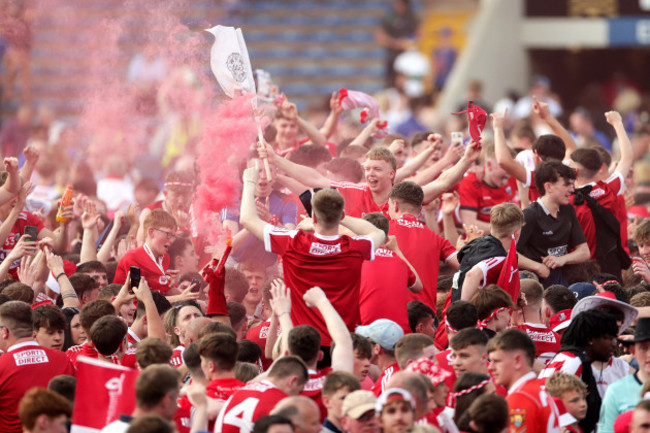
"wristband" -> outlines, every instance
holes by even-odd
[[[62,272],[58,274],[55,278],[57,281],[58,283],[58,281],[61,276],[65,276],[66,275],[65,272]]]
[[[71,298],[78,298],[77,294],[75,293],[68,293],[70,294],[66,294],[62,295],[62,299]]]
[[[289,314],[290,316],[290,312],[285,311],[278,315],[278,318],[286,314]]]

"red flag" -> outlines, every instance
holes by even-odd
[[[472,104],[472,101],[468,101],[467,109],[456,113],[450,113],[454,115],[465,113],[469,114],[468,115],[468,121],[469,125],[468,127],[470,135],[474,142],[475,142],[480,146],[481,134],[484,128],[487,120],[487,113],[480,107]]]
[[[134,369],[101,361],[80,355],[77,364],[77,379],[76,394],[71,433],[83,433],[98,432],[104,427],[118,418],[120,414],[130,415],[136,407],[135,390],[135,384],[139,371]]]
[[[497,283],[497,285],[510,294],[514,303],[515,303],[516,305],[520,290],[520,283],[515,238],[513,236],[510,248],[505,261],[502,267]]]

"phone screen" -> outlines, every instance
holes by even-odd
[[[36,241],[38,238],[38,228],[35,226],[25,226],[24,230],[24,234],[29,236],[29,241]]]
[[[140,283],[141,278],[141,274],[140,269],[141,268],[132,266],[130,268],[130,277],[131,287],[138,287]]]

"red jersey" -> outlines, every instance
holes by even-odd
[[[223,433],[251,433],[255,422],[260,418],[269,414],[278,402],[289,395],[279,389],[269,381],[262,381],[248,384],[236,391],[228,400],[220,412],[215,425],[215,431]]]
[[[138,369],[138,366],[136,356],[135,357],[136,352],[136,348],[134,347],[126,350],[126,351],[122,357],[119,361],[119,363],[123,366],[130,367],[128,368]]]
[[[190,433],[191,429],[191,415],[192,405],[188,397],[186,395],[181,397],[177,401],[177,410],[174,416],[174,422],[176,426],[178,433]]]
[[[581,377],[582,373],[582,362],[576,354],[569,352],[558,352],[539,374],[540,382],[543,384],[547,378],[551,376],[556,371],[561,371],[565,373],[572,374]]]
[[[291,316],[293,323],[310,325],[317,329],[322,337],[322,346],[330,346],[331,340],[322,316],[317,310],[307,307],[302,297],[311,287],[320,286],[351,332],[360,323],[359,312],[359,292],[362,262],[374,259],[374,243],[369,237],[327,236],[300,230],[286,230],[267,224],[264,231],[264,239],[266,251],[281,254],[285,284],[291,288],[292,307]]]
[[[170,360],[170,365],[175,368],[176,368],[184,364],[183,354],[184,350],[184,346],[180,345],[173,349],[173,351],[172,356]]]
[[[245,386],[245,383],[235,378],[226,378],[224,379],[216,379],[211,381],[206,387],[206,395],[211,398],[219,400],[226,400],[236,391],[241,388]]]
[[[129,327],[128,329],[127,336],[128,344],[129,348],[135,348],[137,345],[141,340],[133,330]]]
[[[45,227],[40,219],[27,211],[23,211],[19,213],[18,217],[0,250],[0,262],[4,261],[5,257],[11,252],[22,235],[24,235],[25,226],[36,226],[39,234]],[[10,267],[10,273],[14,279],[18,280],[16,270],[20,263],[20,260],[16,260]]]
[[[375,260],[363,262],[361,277],[360,297],[359,301],[361,324],[368,325],[378,319],[383,318],[392,320],[402,327],[405,334],[411,333],[408,318],[407,308],[409,288],[415,284],[416,278],[406,263],[391,251],[385,248],[378,248],[375,252]]]
[[[373,386],[372,391],[377,397],[386,390],[385,386],[387,382],[394,373],[400,371],[399,365],[396,362],[385,369],[379,377]]]
[[[260,358],[262,363],[262,367],[265,372],[272,364],[273,360],[265,357],[265,349],[269,330],[270,326],[270,320],[262,323],[254,327],[249,329],[244,339],[255,342],[262,350],[262,355]],[[277,328],[277,337],[282,333],[279,325]]]
[[[332,372],[332,368],[328,367],[319,371],[309,370],[309,378],[304,387],[300,395],[310,398],[318,405],[321,417],[321,424],[323,423],[328,411],[322,400],[322,394],[323,384],[328,374]]]
[[[525,323],[516,327],[516,328],[525,332],[535,344],[536,350],[536,359],[546,364],[551,360],[560,349],[560,335],[553,331],[549,328],[542,324]]]
[[[396,236],[401,251],[416,271],[423,285],[423,290],[417,294],[408,292],[408,300],[418,300],[426,304],[435,311],[436,307],[437,280],[438,278],[440,261],[447,261],[456,254],[456,249],[449,241],[441,237],[421,223],[414,215],[405,214],[395,220],[391,220],[389,234]]]
[[[10,346],[8,351],[0,357],[0,431],[4,433],[23,432],[22,426],[17,414],[19,402],[26,392],[35,386],[47,388],[49,381],[54,377],[62,374],[74,376],[75,372],[73,366],[63,352],[39,346],[36,341],[28,341]]]
[[[118,284],[124,284],[131,265],[140,268],[142,277],[146,279],[151,291],[157,291],[164,295],[170,288],[171,279],[165,273],[170,265],[170,258],[168,254],[165,254],[162,260],[154,260],[153,256],[147,252],[148,247],[146,244],[141,247],[128,251],[118,263],[113,283]]]
[[[68,348],[65,354],[75,367],[76,368],[77,364],[77,360],[79,356],[86,356],[95,359],[99,359],[99,354],[90,341],[86,340],[80,345],[76,345]],[[114,355],[111,355],[110,358],[113,364],[120,364],[120,360]]]
[[[367,185],[344,182],[331,181],[331,186],[337,189],[345,199],[345,214],[349,216],[360,218],[369,213],[378,212],[383,213],[386,217],[390,218],[388,214],[388,202],[380,206],[374,200],[372,193]]]
[[[462,180],[459,185],[460,201],[460,209],[469,210],[477,212],[477,220],[489,223],[491,209],[498,204],[508,202],[512,202],[515,198],[517,191],[516,178],[510,177],[506,186],[497,188],[490,186],[483,181],[478,179],[474,173],[468,173]]]
[[[152,210],[158,209],[162,209],[166,211],[167,211],[167,209],[165,205],[163,200],[158,200],[144,207],[144,209],[148,209],[154,211]]]
[[[559,413],[552,398],[540,385],[536,379],[534,372],[530,372],[517,380],[510,388],[506,399],[509,408],[510,424],[509,431],[512,433],[524,432],[529,433],[559,433]]]

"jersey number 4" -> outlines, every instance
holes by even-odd
[[[252,431],[253,427],[253,414],[259,402],[258,398],[249,397],[242,401],[227,412],[224,417],[223,423],[229,425],[235,426],[240,429],[240,433],[246,433]]]

